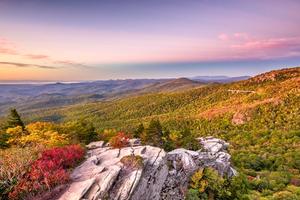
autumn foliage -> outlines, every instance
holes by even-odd
[[[123,132],[118,132],[116,136],[112,137],[109,141],[111,147],[116,148],[121,148],[125,147],[129,145],[129,140],[131,137],[130,135]]]
[[[75,167],[78,162],[82,160],[84,155],[84,151],[82,147],[78,145],[69,145],[71,146],[59,147],[50,149],[43,152],[40,158],[33,162],[29,170],[17,184],[9,195],[9,199],[18,199],[26,197],[24,196],[34,195],[43,191],[49,190],[58,185],[65,183],[69,180],[69,169]]]
[[[11,191],[13,187],[17,184],[18,181],[22,179],[24,175],[30,168],[31,163],[32,163],[38,158],[39,152],[43,152],[43,147],[39,146],[35,147],[15,148],[11,148],[0,151],[0,196],[3,200],[8,199],[8,195]]]
[[[121,161],[121,162],[126,168],[133,169],[138,169],[142,168],[144,164],[143,163],[143,158],[141,156],[137,155],[136,156],[134,155],[129,155],[122,157],[120,161]]]

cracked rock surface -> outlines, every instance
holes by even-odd
[[[192,151],[184,149],[176,149],[167,153],[161,148],[150,146],[135,146],[118,149],[114,149],[104,146],[104,142],[95,142],[87,146],[88,150],[86,160],[72,172],[71,177],[72,182],[69,187],[58,200],[104,200],[108,199],[117,200],[158,200],[162,199],[167,200],[179,200],[184,199],[190,177],[197,169],[207,167],[213,167],[222,175],[234,176],[237,172],[231,167],[230,156],[226,150],[229,144],[222,140],[216,138],[208,137],[198,139],[203,148],[197,151]],[[139,168],[128,168],[121,163],[121,158],[132,154],[143,157],[143,166]]]

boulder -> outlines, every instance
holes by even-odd
[[[129,139],[129,142],[130,146],[140,146],[141,144],[141,140],[138,138],[132,138],[134,139]]]
[[[93,149],[100,148],[104,146],[104,141],[98,141],[96,142],[91,142],[90,144],[86,145],[87,149]]]
[[[198,138],[198,139],[203,148],[197,151],[193,151],[180,148],[167,153],[161,148],[150,146],[140,146],[139,140],[135,139],[131,141],[131,146],[120,149],[114,149],[110,147],[104,146],[104,142],[98,142],[88,145],[87,159],[79,166],[74,169],[71,175],[72,182],[69,187],[60,198],[62,200],[71,200],[75,199],[88,200],[108,199],[117,200],[158,200],[162,199],[167,200],[183,200],[187,189],[190,177],[197,169],[207,167],[212,167],[216,169],[221,176],[227,175],[228,177],[236,175],[236,171],[232,167],[230,161],[230,156],[226,150],[229,144],[222,140],[211,137]],[[140,156],[143,160],[143,165],[138,168],[133,168],[123,164],[120,159],[125,156]]]
[[[198,140],[202,146],[204,151],[211,152],[209,153],[216,154],[218,152],[222,151],[226,151],[229,145],[229,143],[228,143],[223,140],[217,138],[209,137],[204,137],[206,138],[201,137],[200,138],[196,138],[196,140]]]

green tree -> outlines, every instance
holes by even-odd
[[[7,144],[9,137],[10,136],[6,133],[6,129],[4,123],[1,123],[0,121],[0,149],[3,149],[9,147],[8,142]]]
[[[145,129],[143,124],[141,123],[133,133],[133,137],[138,138],[139,138],[144,131]]]
[[[10,109],[10,112],[7,118],[7,128],[13,128],[19,126],[21,126],[24,131],[24,127],[25,128],[23,121],[22,121],[20,116],[15,108],[11,108],[13,109]]]
[[[151,120],[148,127],[147,127],[142,135],[141,139],[143,143],[155,146],[162,147],[163,145],[163,139],[162,141],[163,134],[162,127],[159,120]]]
[[[9,136],[10,135],[5,132],[6,131],[1,131],[0,129],[0,149],[3,149],[9,147],[8,142]]]
[[[200,200],[199,195],[200,197],[199,191],[196,189],[189,189],[187,192],[185,199],[186,200]]]
[[[91,142],[99,139],[94,127],[93,124],[83,121],[73,121],[65,124],[62,128],[61,132],[62,132],[68,135],[71,139],[72,143],[76,143],[78,142],[82,143],[87,144]]]
[[[233,200],[248,200],[247,195],[249,186],[245,176],[241,175],[237,177],[230,178],[226,177],[221,177],[215,169],[211,168],[206,168],[204,169],[199,169],[191,176],[190,187],[188,194],[190,199],[196,199],[194,196],[198,194],[199,199],[212,199]]]
[[[195,138],[196,138],[196,136],[192,134],[190,129],[186,127],[185,129],[184,127],[184,129],[181,134],[182,134],[182,146],[187,149],[194,150],[199,150],[201,147],[199,143]]]
[[[228,189],[230,192],[230,199],[243,200],[248,200],[247,194],[248,194],[250,186],[246,175],[240,172],[238,175],[231,178],[226,179],[226,181],[228,184]]]

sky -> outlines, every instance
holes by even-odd
[[[245,75],[253,75],[274,69],[296,66],[300,66],[300,0],[150,0],[18,0],[0,0],[0,80],[65,80],[63,81],[138,78],[185,77],[205,75],[211,76],[218,75],[236,76]]]

